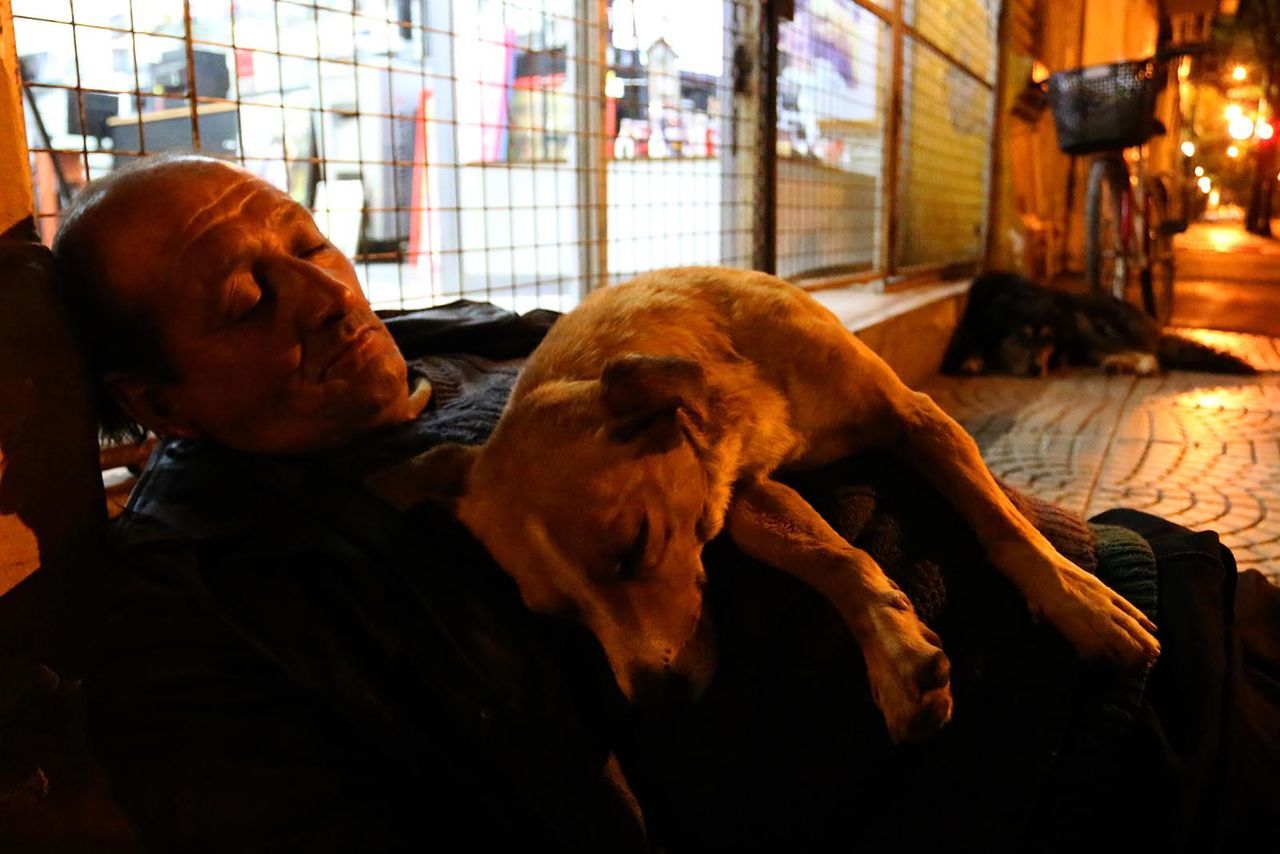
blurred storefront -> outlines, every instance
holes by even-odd
[[[977,269],[985,244],[999,2],[987,0],[332,0],[6,0],[21,68],[26,143],[39,223],[48,240],[64,204],[84,182],[154,152],[191,149],[240,162],[311,209],[330,238],[355,259],[370,297],[379,308],[406,308],[466,297],[525,307],[571,308],[586,291],[658,266],[701,264],[762,267],[816,288],[847,284],[876,290]]]

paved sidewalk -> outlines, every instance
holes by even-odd
[[[1113,507],[1128,506],[1154,513],[1194,529],[1215,529],[1234,553],[1240,568],[1258,568],[1280,585],[1280,342],[1266,337],[1204,331],[1193,334],[1246,355],[1259,367],[1277,372],[1248,377],[1182,372],[1146,379],[1076,370],[1046,379],[937,377],[923,388],[974,435],[990,468],[1008,483],[1088,516]]]
[[[1261,333],[1280,336],[1280,239],[1258,237],[1245,232],[1239,222],[1194,223],[1187,232],[1175,238],[1177,281],[1172,325]]]

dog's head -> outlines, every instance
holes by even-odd
[[[964,316],[944,362],[944,370],[953,373],[998,373],[1025,376],[1045,376],[1061,357],[1062,334],[1065,318],[1061,295],[1014,274],[995,273],[984,275],[974,282]]]
[[[1056,344],[1053,326],[1045,322],[1034,322],[1035,318],[1022,318],[1023,322],[1015,322],[1003,331],[994,348],[995,355],[987,369],[996,372],[1021,376],[1046,377],[1052,367]]]
[[[707,685],[714,665],[713,639],[702,609],[702,547],[720,528],[728,498],[718,490],[709,464],[704,429],[709,402],[707,382],[698,363],[684,358],[628,354],[610,361],[598,380],[548,381],[513,399],[488,442],[482,446],[444,446],[369,479],[370,488],[402,507],[427,499],[443,499],[517,584],[525,605],[537,613],[574,618],[596,635],[621,689],[630,699],[686,679],[694,693]]]

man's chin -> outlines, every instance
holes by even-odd
[[[412,411],[410,403],[410,391],[407,384],[407,369],[398,352],[393,357],[389,355],[372,361],[352,379],[348,388],[348,396],[344,403],[354,422],[362,425],[365,430],[412,419],[417,413]]]

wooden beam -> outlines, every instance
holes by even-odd
[[[33,202],[10,0],[0,0],[0,594],[8,590],[39,567],[75,554],[77,546],[90,543],[105,521],[105,506],[99,466],[96,429],[84,367],[56,292],[52,255],[37,239],[33,218]]]
[[[34,208],[19,75],[18,59],[15,45],[11,0],[0,0],[0,235],[33,214]]]

